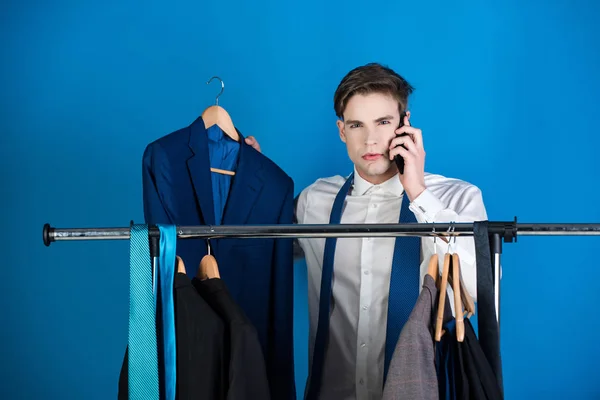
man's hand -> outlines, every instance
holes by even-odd
[[[396,134],[408,133],[408,136],[394,138],[390,144],[389,156],[392,161],[395,155],[400,154],[404,159],[404,174],[400,174],[400,180],[411,202],[422,193],[426,189],[424,177],[425,151],[423,145],[423,139],[421,130],[410,126],[409,118],[410,114],[408,113],[404,120],[404,125],[396,130]],[[404,145],[406,149],[401,146],[399,145]]]
[[[245,138],[245,142],[259,152],[261,152],[260,146],[257,140],[252,136],[247,136],[249,137]]]

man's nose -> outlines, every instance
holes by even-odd
[[[371,128],[367,128],[365,138],[365,144],[368,145],[376,145],[379,141],[380,139],[375,129]]]

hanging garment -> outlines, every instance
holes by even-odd
[[[500,352],[499,326],[496,312],[495,301],[495,289],[492,272],[493,273],[492,261],[490,249],[490,237],[488,231],[488,221],[476,221],[473,228],[476,251],[477,281],[477,290],[480,294],[478,298],[478,331],[481,348],[489,363],[495,376],[502,394],[503,394],[503,389],[502,364]]]
[[[384,372],[385,377],[391,357],[401,331],[410,314],[419,295],[420,237],[404,237],[398,236],[395,242],[389,291],[385,349]],[[329,335],[329,328],[332,294],[332,284],[334,268],[334,257],[337,238],[327,238],[324,251],[319,306],[318,324],[306,398],[312,400],[319,398],[328,398],[341,395],[322,392],[323,368]],[[354,176],[352,172],[337,194],[330,215],[330,224],[340,224],[345,199],[352,187]],[[408,196],[404,195],[399,218],[400,223],[416,222],[416,218],[409,208]],[[331,389],[337,391],[339,387]]]
[[[451,400],[502,400],[503,396],[495,375],[483,351],[469,319],[464,319],[465,331],[464,342],[457,342],[455,320],[450,316],[443,325],[446,331],[436,349],[436,360],[439,390],[439,398]]]
[[[266,362],[272,397],[283,400],[295,398],[293,338],[293,240],[288,238],[276,239],[241,239],[211,240],[211,252],[218,260],[221,277],[227,285],[233,299],[243,310],[256,329]],[[178,130],[152,142],[146,147],[143,157],[143,197],[145,221],[149,224],[173,224],[182,226],[216,225],[212,179],[209,160],[209,145],[203,120],[200,116],[189,126]],[[291,224],[293,220],[293,181],[285,172],[268,158],[247,145],[240,133],[238,160],[223,214],[222,223],[229,225],[260,224]],[[177,253],[189,265],[199,265],[201,258],[207,254],[207,244],[205,240],[186,239],[177,242]]]
[[[423,289],[411,314],[401,333],[394,352],[384,387],[383,400],[400,400],[404,399],[421,400],[439,400],[438,385],[438,379],[435,364],[435,349],[433,333],[434,329],[432,310],[435,308],[434,303],[438,297],[434,279],[428,274],[424,276]]]
[[[198,399],[217,400],[225,400],[228,382],[224,340],[225,330],[224,324],[218,315],[205,301],[192,284],[190,279],[186,274],[177,272],[174,279],[175,293],[175,307],[177,354],[177,370],[176,395],[178,400],[194,400]],[[119,400],[128,400],[127,391],[127,356],[127,351],[119,379]]]
[[[459,400],[500,400],[504,398],[501,373],[501,360],[499,348],[499,335],[494,302],[494,291],[487,221],[475,221],[474,226],[474,234],[476,249],[477,280],[478,292],[478,303],[477,312],[479,337],[477,336],[469,319],[464,319],[465,335],[463,343],[456,340],[455,321],[449,306],[449,301],[447,296],[444,314],[444,328],[446,332],[440,342],[436,344],[436,363],[440,399]]]
[[[256,399],[267,400],[271,399],[264,358],[255,329],[239,307],[233,300],[223,280],[218,278],[203,280],[193,278],[192,283],[204,299],[223,320],[225,327],[225,357],[228,367],[227,400],[252,400]]]
[[[456,342],[460,353],[460,358],[463,363],[461,370],[466,376],[466,380],[468,384],[469,399],[496,400],[503,400],[503,395],[501,389],[498,385],[497,379],[482,349],[469,319],[465,319],[465,334],[464,343]]]
[[[438,377],[438,381],[439,399],[446,400],[461,400],[478,399],[469,397],[468,382],[464,364],[456,335],[456,326],[450,305],[451,303],[447,293],[445,293],[446,298],[444,311],[442,329],[446,332],[442,336],[440,341],[435,343],[435,357],[436,373]],[[438,299],[434,302],[435,306],[433,315],[437,316],[438,302],[440,292],[438,292]]]
[[[173,290],[173,283],[175,271],[176,227],[172,225],[158,225],[160,233],[159,256],[157,262],[157,270],[155,275],[157,282],[152,282],[152,270],[149,250],[147,256],[148,260],[144,265],[146,280],[150,279],[149,287],[155,312],[139,314],[146,318],[149,328],[156,337],[157,359],[157,388],[159,398],[167,400],[175,400],[176,394],[176,341]],[[140,241],[149,249],[148,231],[146,226],[143,235],[137,238],[132,235],[132,242]],[[139,273],[130,277],[130,282],[132,286],[143,284],[143,279]],[[138,397],[130,388],[129,392],[119,390],[119,397],[134,399]],[[140,313],[141,309],[132,293],[130,293],[130,307]],[[125,361],[130,365],[135,362],[128,355],[132,342],[130,341],[126,350]],[[149,357],[152,353],[148,351],[149,346],[144,345],[142,351]],[[140,329],[139,327],[130,328],[130,336]],[[129,368],[122,372],[134,377],[135,373],[131,372]],[[130,379],[129,385],[134,387],[139,384],[132,384]],[[141,375],[140,379],[145,383],[146,379]],[[134,253],[141,255],[139,249]],[[133,320],[140,320],[139,316]],[[134,346],[137,341],[133,341]]]
[[[158,313],[162,318],[156,321],[158,329],[157,330],[161,338],[159,347],[160,351],[159,363],[164,376],[162,393],[165,400],[175,400],[176,392],[176,333],[175,328],[174,283],[177,233],[175,225],[163,225],[158,225],[160,236],[160,242],[158,262],[158,279],[160,288],[157,293],[157,297],[161,300],[157,303],[157,309]]]
[[[132,357],[125,359],[125,363],[131,375],[122,388],[123,393],[127,394],[132,400],[159,400],[159,384],[156,329],[155,328],[156,314],[155,307],[155,297],[153,293],[152,273],[148,234],[148,225],[131,225],[130,234],[130,273],[128,347]]]

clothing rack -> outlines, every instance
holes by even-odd
[[[180,239],[258,238],[274,238],[379,237],[414,236],[446,237],[473,236],[473,223],[452,223],[356,224],[289,224],[267,225],[225,225],[177,226],[177,236]],[[517,241],[517,236],[600,236],[600,223],[517,223],[516,216],[513,221],[488,221],[491,252],[494,256],[494,277],[496,318],[500,322],[500,261],[502,250],[502,242],[509,243]],[[43,228],[43,242],[47,246],[56,241],[95,240],[122,240],[129,239],[130,227],[108,228],[55,228],[46,223]],[[156,248],[160,232],[158,227],[150,225],[149,236],[154,244],[151,248]]]
[[[388,223],[386,224],[319,224],[235,225],[218,225],[178,226],[177,236],[181,239],[252,238],[312,238],[335,237],[385,237],[408,236],[473,236],[473,223]],[[508,242],[516,241],[518,235],[526,236],[535,235],[571,236],[576,235],[600,235],[600,223],[517,223],[516,216],[514,221],[504,222],[489,221],[488,228],[490,236],[498,236]],[[110,240],[129,239],[130,227],[109,228],[55,228],[46,223],[43,228],[43,242],[47,246],[56,241],[89,240]],[[159,229],[154,226],[149,226],[149,237],[159,237]]]

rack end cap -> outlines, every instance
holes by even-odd
[[[51,243],[53,241],[51,238],[51,232],[55,231],[54,230],[50,225],[51,224],[45,223],[43,229],[43,239],[44,245],[48,247]]]

